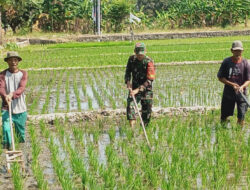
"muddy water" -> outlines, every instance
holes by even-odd
[[[88,101],[86,97],[84,95],[81,84],[78,84],[79,97],[81,101],[80,105],[81,103],[81,110],[86,111],[88,110]]]
[[[77,99],[74,91],[73,83],[70,83],[69,87],[69,91],[70,105],[70,111],[77,111],[78,109],[77,103]]]
[[[175,90],[179,87],[171,87],[166,90],[159,88],[154,88],[154,102],[153,107],[163,107],[170,106],[174,107],[199,105],[200,106],[215,106],[220,104],[221,98],[218,94],[212,98],[211,96],[211,92],[208,92],[205,90],[196,91],[187,89],[180,92]],[[106,96],[104,92],[105,89],[103,89],[105,84],[102,84],[102,86],[95,86],[95,88],[100,95],[106,108],[111,108],[111,104],[109,99],[107,95],[112,96],[116,104],[117,108],[121,108],[124,107],[123,102],[126,101],[127,95],[126,90],[120,90],[119,95],[115,94],[115,90],[109,87],[105,87],[107,94]],[[64,113],[67,109],[65,83],[63,83],[60,91],[59,100],[59,111]],[[76,97],[72,83],[69,87],[70,105],[70,111],[76,111],[78,110]],[[87,97],[85,97],[82,91],[82,88],[80,84],[78,84],[78,90],[81,102],[81,110],[89,110],[88,106]],[[97,100],[93,93],[91,86],[89,85],[86,86],[87,94],[92,100],[92,106],[94,110],[100,108]],[[48,107],[48,113],[55,113],[56,95],[56,91],[52,90]],[[38,108],[37,108],[40,113],[45,102],[46,94],[47,90],[45,89],[38,103]],[[110,87],[116,84],[110,82]]]
[[[106,152],[105,154],[106,148],[110,143],[111,143],[109,134],[105,132],[104,132],[100,134],[98,140],[98,157],[99,165],[103,164],[105,167],[107,163]],[[84,149],[84,153],[83,160],[87,169],[89,169],[89,164],[88,145],[94,143],[94,138],[92,133],[85,133],[83,137],[83,144],[85,145]],[[123,138],[120,134],[118,126],[115,131],[115,139],[117,140],[116,143],[121,138]],[[74,142],[72,145],[74,147],[79,145],[72,135],[71,137]],[[117,144],[116,145],[117,147]]]
[[[107,161],[105,152],[106,146],[110,144],[110,139],[108,134],[102,134],[99,139],[98,143],[99,147],[98,145],[99,153],[99,160],[100,164],[106,165],[106,163]]]
[[[92,101],[92,105],[93,109],[99,109],[99,106],[97,101],[94,96],[91,86],[87,85],[86,88],[87,93],[89,97],[90,97]]]
[[[54,113],[55,112],[56,100],[56,93],[57,89],[52,89],[51,91],[49,104],[48,107],[48,113]]]
[[[46,87],[42,92],[44,93],[40,96],[39,100],[40,100],[38,103],[38,110],[40,114],[41,112],[45,102],[46,96],[47,90],[48,92],[48,87]]]
[[[65,86],[65,82],[64,84],[63,82],[60,90],[59,98],[59,102],[58,109],[64,111],[68,110],[67,109],[66,96]]]
[[[72,173],[71,165],[69,160],[69,156],[67,152],[65,152],[59,139],[59,138],[54,135],[53,136],[54,143],[58,148],[58,153],[60,161],[63,161],[64,165],[65,168],[67,173]],[[63,139],[65,144],[66,144],[66,140],[65,138]],[[73,176],[72,174],[71,176]]]

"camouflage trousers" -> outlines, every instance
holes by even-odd
[[[151,91],[143,91],[145,92],[141,92],[135,95],[135,97],[137,104],[140,102],[141,102],[142,116],[142,118],[146,127],[150,121],[152,111],[153,97],[153,92]],[[135,115],[136,115],[135,105],[133,101],[133,98],[129,95],[127,99],[127,119],[130,120],[134,120],[136,119]]]

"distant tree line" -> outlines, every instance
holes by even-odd
[[[141,29],[149,28],[150,29],[181,28],[188,28],[203,27],[235,25],[243,23],[247,26],[249,18],[250,4],[250,0],[101,0],[102,20],[102,30],[105,32],[120,32],[129,27],[129,13],[132,13],[141,19],[141,23],[136,26]],[[33,29],[38,29],[44,31],[67,32],[93,33],[93,15],[92,11],[93,5],[93,0],[0,0],[0,17],[1,25],[4,29],[11,28],[14,33],[18,31],[25,32],[32,32]]]

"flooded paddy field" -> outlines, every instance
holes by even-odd
[[[101,109],[120,109],[126,107],[126,100],[128,95],[128,91],[125,87],[124,80],[125,68],[108,68],[104,69],[89,69],[69,70],[29,71],[29,81],[26,92],[27,96],[26,98],[28,107],[29,114],[42,114],[64,112],[68,112],[85,111]],[[203,65],[187,65],[165,66],[160,66],[156,67],[157,77],[153,83],[154,99],[154,107],[174,107],[219,106],[220,104],[223,86],[218,80],[216,76],[219,64],[207,64]]]
[[[56,120],[51,124],[44,121],[35,122],[29,121],[27,127],[27,144],[18,144],[18,148],[22,148],[25,156],[25,172],[21,172],[18,166],[15,171],[20,172],[21,176],[7,176],[3,150],[1,150],[0,175],[0,189],[4,187],[13,188],[13,181],[18,181],[24,188],[31,189],[173,189],[177,188],[186,189],[248,189],[250,184],[249,178],[250,132],[249,126],[242,129],[236,125],[234,120],[229,124],[223,127],[219,122],[219,111],[209,111],[204,114],[189,114],[185,116],[167,116],[160,118],[153,118],[151,123],[146,130],[151,144],[151,150],[147,145],[142,129],[138,122],[135,128],[130,128],[124,116],[116,117],[105,117],[93,120],[86,120],[75,122]],[[250,120],[249,115],[246,122]]]
[[[12,164],[12,173],[7,173],[5,151],[0,146],[0,189],[8,190],[17,189],[49,189],[53,190],[102,189],[154,189],[158,190],[169,189],[249,189],[250,183],[250,143],[249,128],[250,118],[248,112],[246,116],[246,125],[243,129],[236,125],[235,116],[226,126],[221,126],[219,110],[213,109],[220,106],[223,84],[218,81],[217,74],[221,61],[226,57],[230,56],[230,47],[233,40],[242,40],[244,44],[244,55],[249,55],[250,36],[229,37],[159,40],[146,41],[148,55],[154,59],[156,64],[156,79],[153,83],[154,98],[153,103],[153,118],[146,130],[152,148],[148,147],[138,120],[136,128],[131,128],[126,120],[125,115],[128,92],[124,83],[125,66],[129,55],[133,53],[134,44],[129,42],[115,42],[109,46],[101,41],[96,48],[95,43],[83,44],[78,43],[37,46],[31,46],[18,50],[23,59],[19,67],[28,70],[28,81],[25,93],[29,116],[26,133],[27,138],[25,144],[16,144],[16,149],[24,151],[25,167],[23,171],[18,164]],[[170,65],[174,62],[181,62],[175,65]],[[2,130],[0,130],[0,137],[2,140]],[[3,63],[0,68],[6,68]],[[197,64],[190,64],[193,60]]]

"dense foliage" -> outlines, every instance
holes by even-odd
[[[136,26],[143,29],[148,28],[164,29],[165,28],[187,28],[202,27],[235,25],[241,23],[245,23],[246,27],[249,19],[250,0],[101,0],[102,16],[102,30],[105,32],[119,32],[125,30],[129,27],[129,14],[130,12],[139,17],[143,21]],[[45,31],[56,31],[61,32],[69,31],[85,33],[91,33],[94,27],[92,15],[93,4],[94,0],[0,0],[0,8],[2,15],[2,24],[5,29],[10,27],[14,33],[18,30],[22,32],[28,32],[34,29],[39,29]]]

